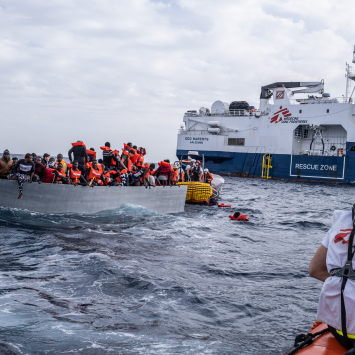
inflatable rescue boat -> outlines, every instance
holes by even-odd
[[[294,348],[285,353],[285,355],[291,355],[295,354],[300,355],[335,355],[346,354],[347,350],[342,346],[339,343],[334,337],[328,330],[328,326],[325,323],[315,322],[310,331],[306,336],[303,337],[297,336]],[[299,339],[298,343],[296,344],[298,337]]]

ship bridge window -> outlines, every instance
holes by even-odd
[[[298,126],[295,130],[294,133],[295,137],[301,138],[302,136],[303,138],[302,131],[302,126]]]
[[[245,144],[245,138],[228,138],[228,145],[235,146],[244,146]]]

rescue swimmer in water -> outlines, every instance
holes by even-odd
[[[249,221],[248,216],[244,215],[239,212],[235,212],[234,214],[229,216],[230,219],[238,221]]]

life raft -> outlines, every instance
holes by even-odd
[[[286,355],[294,353],[298,355],[337,355],[344,354],[348,351],[342,346],[339,343],[330,332],[327,332],[318,336],[314,339],[313,343],[295,352],[291,350],[284,354]],[[311,328],[310,333],[313,334],[323,331],[325,331],[328,327],[325,323],[316,322]]]
[[[210,204],[210,200],[213,194],[212,186],[206,183],[194,182],[189,181],[191,182],[180,182],[176,185],[187,186],[186,202],[189,203],[206,204]]]
[[[228,204],[220,203],[219,202],[218,207],[231,207],[231,204]]]

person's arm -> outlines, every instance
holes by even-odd
[[[34,171],[32,171],[31,174],[30,178],[29,183],[32,183],[32,180],[34,175]]]
[[[123,158],[125,157],[121,157],[120,163],[123,168],[124,169],[128,170],[124,162],[126,159]]]
[[[100,177],[100,180],[103,182],[104,186],[107,186],[107,184],[103,175],[103,172]]]
[[[327,252],[327,248],[323,245],[321,244],[314,255],[309,265],[309,274],[311,277],[324,282],[330,275],[327,269],[326,260]]]
[[[89,160],[86,148],[84,147],[83,146],[84,149],[85,163],[89,162]]]
[[[89,178],[88,178],[90,174],[91,170],[91,167],[87,168],[89,169],[86,169],[85,177],[88,182],[89,180]]]
[[[79,181],[82,179],[87,185],[88,182],[84,176],[84,175],[81,174],[80,179],[79,177]]]
[[[14,167],[13,170],[13,175],[16,175],[19,165],[19,159],[18,161]]]
[[[73,147],[74,148],[73,146],[68,152],[68,156],[71,163],[72,163],[72,160],[71,155],[73,151]]]

